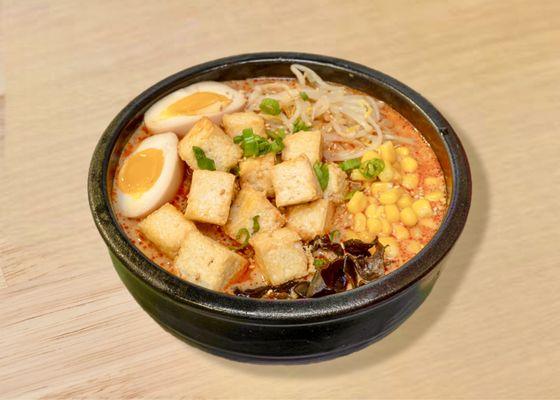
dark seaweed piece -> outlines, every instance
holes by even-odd
[[[356,270],[360,277],[366,281],[372,281],[378,279],[384,275],[384,252],[385,248],[376,240],[376,252],[372,255],[364,256],[360,256],[355,258],[355,264]]]
[[[344,257],[346,257],[346,262],[344,266],[344,270],[349,280],[353,287],[357,287],[359,278],[357,271],[356,261],[355,257],[348,255]]]
[[[239,288],[235,288],[234,293],[234,295],[244,297],[256,298],[260,298],[264,296],[272,287],[270,286],[264,286],[255,288],[251,289],[241,290]]]
[[[303,297],[303,298],[307,297],[307,291],[310,284],[309,282],[303,281],[304,282],[299,282],[293,289],[294,293],[298,295],[299,297]]]
[[[363,242],[356,239],[352,239],[344,242],[344,248],[346,252],[354,256],[370,256],[369,249],[377,244],[377,239],[370,243]]]
[[[273,290],[277,292],[290,293],[291,291],[300,281],[294,280],[292,280],[277,286],[273,287]]]
[[[344,249],[340,243],[331,241],[330,236],[328,235],[324,235],[322,236],[318,236],[313,239],[310,243],[312,252],[319,250],[324,250],[333,252],[336,256],[342,256],[344,253]]]
[[[345,291],[348,281],[346,274],[347,264],[352,261],[346,256],[338,259],[331,263],[325,268],[321,269],[320,273],[327,287],[331,289],[336,292]]]
[[[306,293],[306,297],[321,297],[330,294],[341,292],[345,290],[349,282],[349,277],[346,272],[347,269],[352,269],[353,261],[346,256],[344,257],[338,258],[323,268],[317,270],[309,285]]]
[[[335,292],[328,288],[321,275],[320,271],[316,271],[311,281],[308,286],[305,296],[310,298],[313,297],[321,297]]]
[[[251,289],[241,290],[237,287],[234,291],[234,295],[238,296],[256,298],[261,298],[269,293],[268,298],[288,298],[291,292],[294,287],[302,282],[293,280],[277,286],[273,286],[269,285],[255,288]]]

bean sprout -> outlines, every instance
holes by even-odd
[[[326,83],[314,70],[299,64],[291,64],[290,69],[297,81],[293,86],[283,82],[273,82],[256,85],[248,98],[247,108],[252,111],[258,111],[262,100],[266,98],[277,100],[281,108],[281,113],[277,116],[272,116],[261,113],[268,123],[274,126],[282,124],[289,133],[293,133],[295,122],[300,120],[308,126],[312,126],[319,119],[323,120],[324,158],[329,161],[342,161],[352,158],[359,157],[369,150],[376,149],[382,144],[384,138],[407,143],[414,140],[396,135],[390,129],[393,125],[389,120],[382,118],[381,109],[384,103],[366,95],[357,94],[342,86]],[[303,91],[307,95],[306,102],[301,95]]]

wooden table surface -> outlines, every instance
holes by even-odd
[[[269,398],[560,398],[560,172],[560,1],[276,1],[246,2],[45,1],[2,1],[0,91],[0,155],[0,398]],[[472,167],[474,190],[469,222],[432,294],[422,307],[394,333],[363,351],[332,361],[302,366],[268,366],[237,363],[206,354],[171,337],[140,309],[119,281],[89,213],[86,191],[86,177],[92,149],[111,118],[135,95],[158,80],[186,67],[226,55],[271,50],[295,50],[336,56],[371,66],[399,79],[425,95],[448,117],[464,142]]]

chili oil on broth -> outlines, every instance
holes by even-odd
[[[385,274],[390,273],[404,264],[429,242],[439,227],[447,209],[447,199],[443,173],[435,154],[425,139],[410,122],[386,103],[380,109],[383,125],[389,128],[395,135],[413,141],[396,147],[406,146],[409,150],[410,154],[417,162],[418,185],[416,189],[407,189],[394,182],[394,187],[400,186],[404,194],[409,194],[413,200],[421,199],[429,193],[442,192],[444,197],[438,201],[432,202],[433,216],[421,219],[414,227],[407,228],[409,238],[396,241],[398,246],[398,255],[392,258],[385,258]],[[130,240],[145,256],[164,269],[173,274],[179,276],[172,259],[165,255],[143,236],[138,227],[139,219],[125,217],[115,206],[114,211],[118,222]],[[250,245],[236,252],[248,259],[248,267],[244,273],[235,277],[225,291],[231,294],[236,290],[245,290],[265,286],[267,282],[255,262],[254,252]],[[343,239],[372,239],[376,236],[365,232],[356,232],[354,228],[356,216],[348,210],[348,200],[343,203],[336,205],[331,232],[338,231],[342,233]],[[115,204],[117,180],[124,161],[140,144],[144,140],[152,135],[142,123],[131,137],[122,152],[115,172],[111,200]],[[244,80],[222,82],[232,88],[248,94],[258,85],[279,82],[293,88],[297,87],[297,80],[289,78],[256,78]],[[183,181],[177,193],[170,203],[183,213],[186,208],[193,170],[185,168]],[[225,234],[221,226],[196,222],[196,226],[204,234],[226,246],[236,246],[238,243]],[[350,181],[350,187],[361,191],[368,196],[368,202],[375,198],[370,182]],[[323,118],[313,121],[313,129],[327,130],[327,119]],[[312,268],[305,280],[310,280],[314,272]],[[363,94],[346,86],[352,93]],[[394,231],[392,226],[391,233],[385,236],[393,237]],[[240,185],[236,180],[237,191]],[[268,121],[265,125],[270,128]]]

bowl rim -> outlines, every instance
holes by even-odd
[[[88,177],[88,199],[95,224],[110,251],[125,268],[142,281],[161,294],[185,306],[226,318],[241,319],[263,323],[306,323],[341,317],[364,310],[404,291],[430,273],[452,247],[458,238],[466,222],[471,198],[471,176],[467,157],[459,139],[450,124],[435,107],[417,92],[388,75],[363,65],[334,57],[298,52],[264,52],[237,55],[218,59],[187,68],[160,81],[142,92],[118,113],[101,136],[92,156]],[[417,108],[439,133],[450,161],[453,184],[452,193],[447,212],[436,234],[421,251],[401,267],[378,280],[355,289],[316,299],[300,299],[276,301],[239,297],[207,289],[180,279],[155,264],[133,245],[118,224],[110,206],[107,188],[107,176],[110,157],[119,136],[128,123],[138,116],[139,111],[167,93],[180,82],[212,70],[226,69],[253,63],[298,63],[312,67],[317,65],[364,77],[397,94]]]

